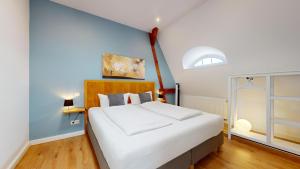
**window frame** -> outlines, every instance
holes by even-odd
[[[194,62],[192,65],[193,65],[193,68],[198,68],[209,66],[223,65],[227,63],[226,60],[226,58],[221,57],[217,55],[207,55],[203,56],[201,58],[201,56],[195,61]],[[202,60],[202,62],[205,58],[206,59],[208,58],[213,59],[213,58],[217,59],[221,61],[220,63],[212,63],[212,62],[208,64],[204,64],[197,66],[196,65],[198,62]],[[192,69],[192,68],[188,68],[191,69]]]
[[[182,59],[182,65],[184,70],[193,69],[199,69],[211,66],[217,66],[227,64],[227,58],[225,54],[221,51],[218,49],[212,47],[206,46],[200,46],[192,48],[191,48],[188,50],[187,50]],[[217,59],[221,61],[220,63],[212,63],[212,61],[208,64],[202,64],[196,65],[202,60],[204,60],[208,58],[213,59]]]

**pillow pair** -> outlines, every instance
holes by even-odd
[[[141,104],[147,102],[149,102],[153,100],[152,97],[152,93],[153,92],[149,91],[148,92],[136,94],[130,93],[129,94],[131,102],[131,104]]]
[[[131,105],[132,104],[139,104],[152,101],[152,93],[153,92],[149,91],[148,92],[136,94],[131,93],[119,94],[111,94],[107,95],[99,94],[98,95],[100,102],[101,107],[108,107],[113,106],[124,105],[128,104],[128,100],[130,96]]]
[[[122,105],[128,104],[128,101],[129,93],[125,93],[127,94],[111,94],[107,95],[99,94],[98,95],[100,102],[101,107],[106,107]]]

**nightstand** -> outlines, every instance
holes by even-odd
[[[80,113],[82,113],[86,114],[86,109],[83,107],[75,107],[68,109],[64,109],[63,112],[64,114],[68,114],[68,115],[70,119],[70,115],[73,114],[77,114],[74,120],[71,121],[71,125],[77,124],[76,123],[76,121]],[[87,124],[85,124],[83,125],[86,127],[85,125]],[[85,123],[85,121],[83,122]]]
[[[75,108],[65,109],[64,108],[63,113],[67,114],[71,115],[69,114],[77,113],[81,113],[86,111],[84,107],[73,107]]]
[[[158,102],[159,101],[162,103],[167,103],[165,102],[167,101],[162,98],[158,98]]]

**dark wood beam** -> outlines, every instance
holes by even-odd
[[[175,88],[170,88],[166,89],[160,89],[159,92],[161,93],[170,94],[174,94],[175,92]]]
[[[155,46],[156,40],[157,42],[157,37],[159,29],[156,27],[151,30],[153,31],[149,33],[150,37],[150,42],[151,46]]]
[[[158,60],[155,47],[155,44],[157,40],[157,37],[159,29],[156,27],[151,30],[153,31],[149,33],[150,44],[153,56],[155,66],[158,79],[160,87],[159,91],[164,91],[164,88],[162,78],[160,71]],[[163,99],[166,101],[167,101],[166,97],[166,93],[163,92],[162,95],[163,95]]]

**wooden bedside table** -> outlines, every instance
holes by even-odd
[[[63,113],[68,114],[77,113],[81,113],[86,111],[87,110],[83,107],[73,107],[75,108],[65,109],[64,108]]]
[[[162,103],[166,103],[166,100],[165,100],[161,98],[156,99]]]
[[[73,121],[77,120],[78,117],[80,113],[84,113],[84,130],[86,131],[87,128],[86,127],[87,124],[86,119],[86,114],[87,116],[86,109],[83,107],[75,107],[68,109],[64,109],[63,112],[64,114],[68,114],[68,115],[70,119],[70,115],[73,114],[77,114],[74,120],[71,121]]]

